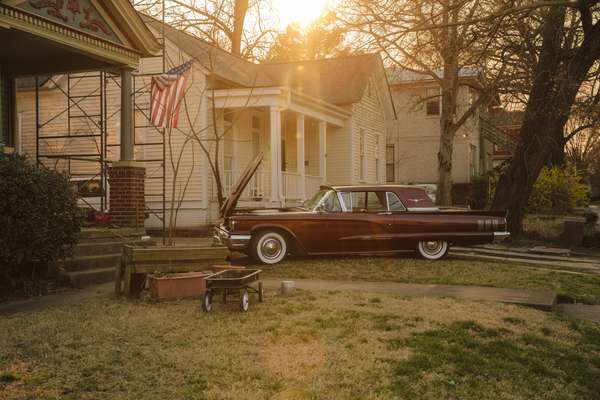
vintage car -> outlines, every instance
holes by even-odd
[[[510,235],[506,230],[506,212],[492,211],[441,210],[436,207],[423,188],[413,186],[383,185],[322,186],[318,192],[301,206],[288,208],[235,210],[239,195],[251,177],[246,176],[236,187],[222,208],[222,221],[215,229],[215,239],[233,250],[247,254],[260,263],[275,264],[283,260],[288,254],[311,255],[336,254],[378,254],[415,251],[424,258],[432,260],[440,259],[446,255],[451,245],[468,245],[488,243],[504,239]]]

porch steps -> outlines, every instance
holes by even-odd
[[[143,243],[147,245],[156,244],[150,240],[141,241],[141,237],[145,234],[145,231],[124,228],[116,229],[87,228],[82,230],[79,243],[74,248],[72,257],[57,262],[56,266],[59,278],[64,282],[74,287],[81,287],[89,285],[114,281],[116,269],[119,265],[123,246],[127,244],[134,244]]]

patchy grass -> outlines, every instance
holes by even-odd
[[[0,319],[0,387],[0,399],[334,399],[572,399],[594,399],[600,391],[600,326],[560,319],[552,314],[505,304],[471,302],[448,299],[405,299],[392,296],[334,292],[309,293],[300,290],[294,297],[284,298],[267,292],[267,303],[251,305],[250,313],[241,314],[231,305],[215,304],[214,314],[200,312],[199,300],[159,304],[97,298],[70,305],[51,307],[41,312],[19,315]]]
[[[580,275],[543,270],[508,264],[481,261],[446,259],[433,262],[404,256],[393,256],[391,257],[330,257],[295,259],[289,259],[275,266],[260,266],[266,277],[298,279],[351,280],[388,281],[428,284],[452,284],[547,290],[553,291],[562,296],[574,299],[580,302],[590,304],[600,304],[600,276]]]

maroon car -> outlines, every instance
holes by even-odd
[[[235,210],[236,202],[250,177],[240,182],[222,209],[223,222],[215,229],[215,238],[232,250],[246,253],[260,263],[273,264],[280,262],[289,254],[315,255],[328,254],[380,254],[416,250],[422,257],[432,260],[440,259],[446,255],[451,245],[468,245],[488,243],[506,238],[510,235],[506,230],[506,212],[486,211],[440,210],[433,203],[423,188],[411,186],[385,185],[322,186],[320,190],[300,207],[269,209]]]

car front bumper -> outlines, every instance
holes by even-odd
[[[499,232],[494,232],[493,235],[493,242],[496,243],[501,242],[510,237],[510,232],[506,231],[501,231]]]
[[[245,250],[248,246],[250,242],[251,238],[251,234],[233,234],[228,231],[223,225],[214,228],[213,237],[214,242],[219,245],[223,245],[227,247],[231,250],[236,250],[240,251]]]

